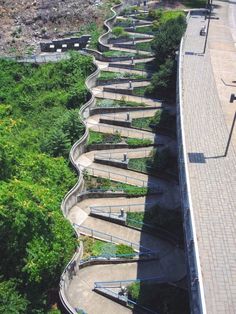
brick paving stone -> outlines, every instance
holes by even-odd
[[[196,228],[205,299],[207,313],[236,313],[236,282],[235,277],[236,251],[235,224],[236,184],[236,156],[233,145],[230,147],[228,157],[223,157],[229,133],[229,129],[222,106],[222,97],[218,97],[218,91],[214,68],[215,63],[210,62],[213,60],[208,47],[205,55],[184,54],[183,63],[183,119],[187,154],[203,153],[203,163],[192,162],[188,159],[187,168],[189,175],[192,204]],[[184,42],[184,52],[198,53],[203,51],[205,37],[199,35],[201,27],[206,23],[204,17],[199,15],[195,15],[190,18]],[[220,2],[219,12],[225,9],[228,4]],[[224,36],[220,34],[221,28],[217,27],[218,35],[221,40]],[[216,22],[210,26],[215,27]],[[218,49],[216,44],[213,49]],[[209,37],[210,42],[211,46],[211,37]]]

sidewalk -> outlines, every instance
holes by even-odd
[[[190,18],[184,44],[183,79],[183,116],[186,146],[188,158],[187,169],[190,185],[192,203],[200,260],[207,313],[234,314],[236,309],[236,242],[235,235],[236,231],[235,218],[236,190],[236,154],[231,145],[227,158],[223,157],[228,137],[230,114],[229,105],[224,100],[226,96],[219,87],[219,79],[221,75],[217,76],[218,68],[222,74],[228,65],[226,59],[221,55],[220,60],[216,60],[225,48],[221,44],[226,39],[225,44],[231,47],[229,51],[233,53],[230,37],[225,35],[226,27],[218,27],[216,23],[223,23],[223,19],[211,21],[211,29],[209,39],[209,47],[205,55],[189,54],[189,52],[198,53],[203,51],[205,37],[199,35],[201,27],[206,23],[203,16],[195,15]],[[219,13],[227,17],[226,12],[228,4],[221,2],[213,1],[220,5],[214,12]],[[229,78],[226,74],[225,80]],[[213,36],[217,33],[217,38]]]

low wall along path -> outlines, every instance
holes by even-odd
[[[93,52],[94,57],[99,56],[99,61],[94,60],[97,70],[87,79],[86,84],[92,95],[91,99],[81,108],[81,114],[86,130],[84,136],[71,148],[70,159],[78,174],[78,181],[76,185],[66,196],[61,207],[65,216],[73,225],[78,236],[85,235],[108,242],[132,246],[136,255],[131,259],[115,257],[111,258],[96,258],[83,260],[83,247],[82,243],[62,274],[60,284],[60,297],[64,306],[69,313],[77,313],[79,309],[89,314],[112,313],[131,313],[132,309],[126,306],[119,296],[121,281],[125,286],[125,280],[140,280],[155,278],[163,282],[178,282],[186,276],[184,250],[168,237],[155,235],[138,230],[130,228],[123,224],[117,213],[123,209],[125,213],[129,211],[142,212],[157,204],[161,207],[174,209],[179,207],[180,203],[178,185],[175,180],[169,180],[117,167],[117,163],[123,160],[124,154],[137,158],[146,157],[153,148],[153,144],[171,148],[169,149],[175,152],[176,142],[171,136],[135,129],[127,125],[117,125],[117,121],[127,121],[127,114],[132,118],[152,117],[164,105],[158,100],[126,94],[130,89],[130,82],[120,83],[113,83],[112,79],[104,86],[96,83],[101,70],[116,72],[122,72],[136,73],[133,69],[121,69],[120,65],[131,65],[131,63],[146,62],[152,59],[151,55],[146,52],[144,59],[127,60],[114,62],[101,61],[101,53]],[[86,153],[86,146],[89,136],[89,130],[105,133],[115,134],[119,132],[122,137],[148,139],[153,143],[149,147],[139,148],[124,148],[92,150]],[[114,181],[142,187],[151,186],[153,193],[146,196],[129,197],[123,192],[86,191],[83,175],[84,171],[94,177],[111,179]],[[99,38],[99,51],[117,50],[122,51],[135,52],[129,39],[121,44],[131,44],[131,48],[120,48],[118,44],[108,43],[111,28],[115,21],[117,14],[131,1],[127,1],[114,7],[114,16],[105,22],[107,33]],[[137,102],[137,108],[129,112],[128,108],[120,109],[117,113],[116,108],[105,111],[100,110],[94,115],[90,115],[90,110],[96,107],[97,99],[110,99],[132,101]],[[131,78],[132,87],[146,87],[150,82],[144,79],[134,83]],[[103,158],[108,155],[110,161],[116,161],[116,163],[107,165],[103,163],[98,163],[95,159]],[[139,42],[146,42],[145,33]],[[104,282],[113,282],[112,289],[107,289],[111,285]],[[96,282],[100,282],[99,289]],[[143,69],[142,74],[147,74]],[[103,123],[99,122],[103,118]],[[126,19],[130,17],[122,17]]]

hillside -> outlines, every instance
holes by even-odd
[[[68,36],[68,33],[78,31],[82,25],[94,22],[97,24],[101,24],[106,13],[106,7],[107,0],[101,2],[93,0],[8,0],[2,0],[0,3],[0,55],[12,54],[12,55],[38,52],[38,43],[44,39],[59,38],[64,36]]]

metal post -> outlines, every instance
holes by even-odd
[[[231,128],[227,144],[226,149],[224,155],[224,157],[226,157],[228,152],[229,147],[231,140],[235,124],[236,118],[236,112],[235,112]]]
[[[208,17],[207,30],[205,41],[204,46],[203,54],[205,54],[206,48],[208,37],[209,32],[210,20],[212,7],[212,3],[211,3],[209,15]]]

